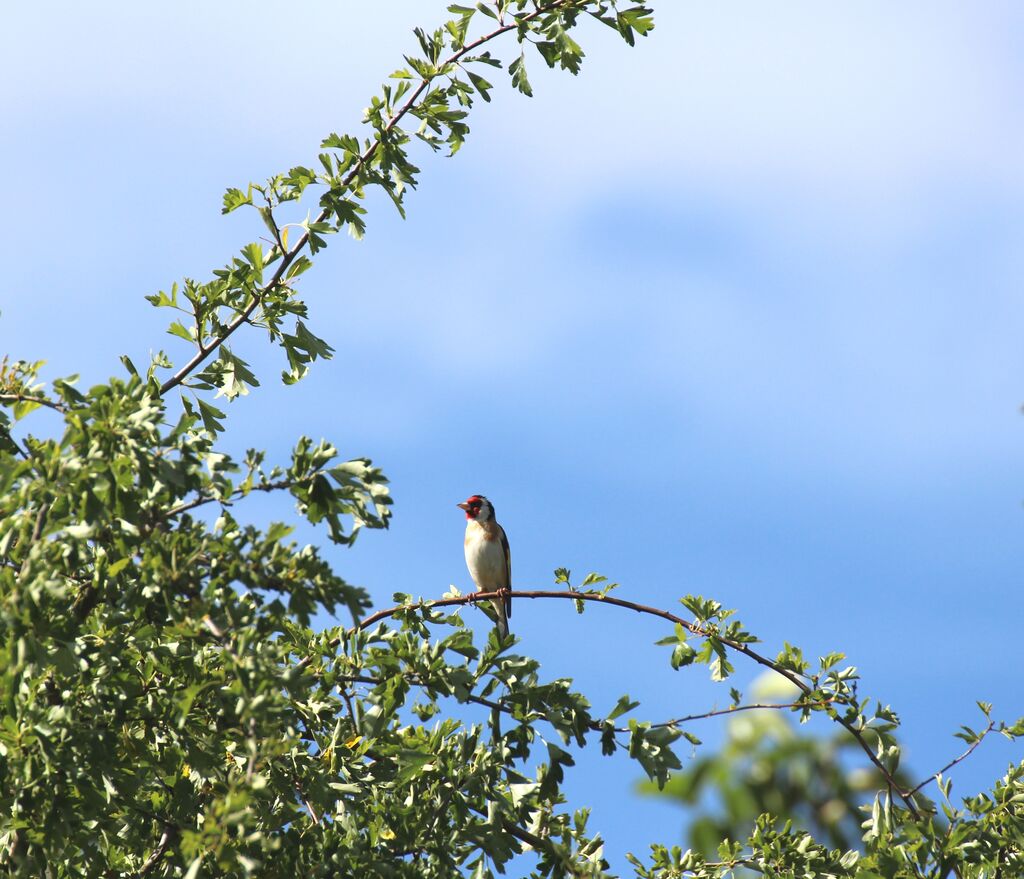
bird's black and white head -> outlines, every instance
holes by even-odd
[[[456,505],[465,511],[467,520],[472,520],[480,522],[485,522],[494,520],[494,508],[488,499],[481,495],[473,495],[464,502]]]

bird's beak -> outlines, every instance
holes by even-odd
[[[469,507],[468,503],[464,502],[460,503],[456,506],[464,511],[468,511]]]

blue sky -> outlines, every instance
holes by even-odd
[[[303,283],[313,328],[339,350],[296,389],[278,387],[279,358],[254,337],[235,348],[258,367],[265,387],[232,407],[230,445],[266,447],[282,458],[299,433],[332,439],[347,456],[371,455],[394,480],[395,524],[336,557],[339,570],[385,605],[394,590],[436,597],[452,583],[467,589],[457,502],[476,491],[492,497],[512,542],[517,587],[545,588],[555,567],[601,571],[621,583],[621,596],[666,607],[688,591],[719,597],[775,650],[787,639],[813,655],[843,649],[864,674],[863,691],[895,706],[905,719],[908,763],[924,775],[958,752],[952,731],[976,720],[975,698],[991,699],[1002,718],[1024,714],[1020,576],[1024,519],[1023,417],[1024,134],[1021,6],[1007,3],[708,4],[659,2],[655,33],[632,51],[595,26],[580,33],[588,58],[578,79],[530,66],[536,98],[516,96],[500,76],[493,103],[475,108],[470,140],[453,162],[421,154],[422,177],[404,223],[374,199],[365,242],[336,238]],[[444,5],[407,1],[344,6],[314,1],[286,18],[270,3],[16,7],[6,13],[0,153],[8,198],[0,222],[0,350],[96,381],[116,371],[121,352],[144,363],[156,347],[183,356],[142,297],[186,275],[202,278],[262,230],[256,215],[219,216],[222,190],[312,160],[323,134],[354,130],[371,93],[414,45],[412,26],[440,22]],[[599,608],[578,619],[568,606],[518,602],[511,626],[552,677],[569,676],[603,708],[628,690],[652,719],[702,709],[713,697],[697,676],[673,673],[651,643],[664,633],[654,623]],[[681,815],[670,806],[633,797],[634,767],[593,756],[582,760],[571,790],[609,840],[609,856],[678,838]],[[955,777],[963,794],[985,785],[1021,752],[1000,741],[985,745]],[[253,516],[288,516],[264,504]],[[756,672],[738,667],[742,687]],[[712,723],[694,731],[714,741]]]

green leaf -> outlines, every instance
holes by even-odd
[[[672,669],[677,670],[693,663],[697,655],[695,650],[689,644],[683,643],[677,643],[671,655],[670,662]]]
[[[192,331],[176,320],[169,327],[167,331],[170,334],[178,337],[190,342],[194,342],[195,338]]]
[[[1020,737],[1024,737],[1024,717],[1021,717],[1012,724],[1001,729],[1000,731],[1003,735],[1012,740]]]
[[[710,663],[711,680],[718,682],[723,681],[734,672],[734,666],[723,656],[716,656]]]
[[[533,97],[533,92],[527,76],[525,65],[525,56],[521,53],[519,57],[512,62],[509,67],[509,72],[511,76],[513,86],[526,96]]]
[[[495,20],[499,20],[497,14],[490,6],[483,2],[478,2],[475,8],[485,15]]]
[[[262,283],[264,260],[262,244],[261,246],[257,241],[246,245],[241,251],[245,259],[253,267],[253,278],[256,284]]]
[[[252,205],[252,183],[245,192],[237,188],[230,188],[224,193],[223,202],[222,213],[225,214],[229,213],[244,205]]]
[[[490,102],[489,90],[494,86],[481,76],[467,69],[466,73],[476,89],[485,102]]]
[[[635,701],[631,701],[628,695],[623,695],[618,700],[614,708],[608,715],[606,721],[613,721],[622,715],[638,707],[640,703]]]
[[[200,397],[195,398],[199,408],[201,418],[206,429],[215,434],[223,432],[224,428],[223,421],[226,417],[225,413],[208,403]]]

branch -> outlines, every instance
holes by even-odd
[[[269,492],[288,489],[298,484],[312,479],[323,472],[319,470],[300,480],[284,480],[254,485],[247,490],[238,488],[225,497],[206,495],[173,508],[163,514],[164,519],[170,518],[208,503],[217,502],[227,503],[231,500],[242,496],[253,491],[260,491]]]
[[[251,302],[208,343],[198,342],[198,349],[190,360],[160,386],[161,397],[179,385],[212,353],[218,349],[238,328],[248,321],[261,302],[264,295],[282,284],[282,278],[295,259],[309,245],[310,233],[307,229],[290,250],[284,252],[280,264],[268,283],[259,291],[253,293]],[[340,190],[350,187],[366,164],[378,151],[383,139],[414,106],[433,79],[427,77],[421,81],[405,103],[379,132],[373,143],[362,152],[353,167],[342,179]],[[521,23],[530,21],[563,7],[574,5],[579,0],[557,0],[516,19],[514,24],[504,24],[454,52],[436,66],[440,68],[456,63],[468,54],[506,32],[518,29]],[[331,208],[323,208],[312,224],[325,222],[332,214]]]
[[[388,608],[371,615],[348,631],[362,630],[377,622],[414,607],[437,608],[469,604],[480,600],[507,596],[533,599],[544,598],[594,602],[620,607],[660,618],[682,626],[692,633],[702,637],[715,637],[724,645],[757,663],[776,672],[795,686],[806,696],[814,691],[805,681],[803,676],[781,666],[777,663],[751,649],[745,644],[731,640],[709,631],[698,624],[664,610],[594,592],[538,590],[508,592],[479,592],[453,598],[434,600]],[[899,786],[893,775],[875,753],[874,749],[865,739],[862,731],[848,720],[830,711],[830,717],[850,733],[893,791],[895,791],[915,819],[919,819],[922,814],[913,800],[914,791],[907,792]],[[333,639],[332,646],[340,645],[340,639]]]
[[[297,777],[294,777],[293,782],[297,794],[310,815],[314,825],[319,825],[321,820],[313,806],[306,796]]]
[[[507,818],[501,818],[501,825],[503,831],[537,851],[545,851],[562,862],[563,867],[568,870],[575,876],[586,875],[583,866],[574,863],[569,852],[561,848],[549,839],[537,835],[529,831]]]
[[[826,700],[815,703],[800,701],[788,703],[763,703],[738,705],[723,709],[717,709],[650,724],[651,729],[670,727],[697,720],[705,719],[750,710],[792,710],[819,705],[830,704],[836,700]],[[469,693],[461,697],[453,696],[459,700],[476,704],[513,716],[516,710],[500,701],[492,700]],[[352,683],[361,683],[378,686],[386,683],[385,680],[367,675],[346,675],[337,675],[336,680]],[[431,685],[417,673],[411,672],[404,675],[412,685],[426,688]],[[592,731],[599,732],[605,730],[605,723],[599,720],[593,720],[587,724]],[[613,727],[615,733],[628,733],[632,731],[629,727]]]
[[[41,505],[38,511],[30,539],[29,544],[26,548],[24,559],[19,572],[19,580],[23,580],[28,573],[31,556],[31,549],[42,537],[46,521],[51,505],[50,501],[45,501]]]
[[[713,636],[731,649],[744,655],[761,665],[777,672],[807,694],[812,690],[803,680],[803,676],[781,667],[772,660],[757,653],[742,643],[730,640],[710,631],[695,623],[664,610],[594,592],[539,590],[522,591],[517,590],[504,593],[479,592],[459,597],[422,602],[419,606],[433,608],[469,604],[486,598],[497,598],[509,595],[514,598],[545,598],[590,601],[611,605],[658,617],[682,626],[692,633],[701,637]],[[402,605],[382,610],[366,618],[358,624],[357,629],[365,629],[374,623],[416,605]]]
[[[463,700],[509,714],[513,714],[513,709],[499,702],[470,694],[466,694]],[[338,675],[336,680],[352,683],[361,683],[378,686],[386,683],[385,680],[367,675]],[[414,686],[429,687],[429,682],[425,681],[415,672],[411,672],[404,675]],[[601,729],[600,724],[591,724],[592,729]]]
[[[948,763],[935,773],[928,777],[908,792],[912,797],[928,784],[937,779],[941,775],[970,756],[983,740],[995,727],[995,721],[990,720],[989,724],[978,736],[963,753]]]
[[[9,427],[5,426],[0,428],[0,440],[6,440],[13,449],[16,454],[26,461],[31,459],[30,453],[27,448],[23,448],[21,444],[13,435]]]
[[[7,403],[27,402],[47,407],[63,414],[67,411],[63,405],[47,398],[19,393],[13,392],[8,392],[4,393],[0,393],[0,402]]]
[[[811,708],[836,703],[836,699],[829,699],[815,702],[799,701],[788,703],[757,703],[731,706],[727,708],[712,710],[704,713],[689,715],[657,723],[651,724],[651,728],[659,728],[675,726],[691,721],[732,714],[743,711],[767,709],[782,710],[795,710],[805,708]],[[630,732],[629,728],[616,728],[616,732]]]
[[[139,877],[145,877],[156,867],[165,854],[170,842],[172,828],[166,826],[156,848],[151,855],[143,865],[138,874]]]

